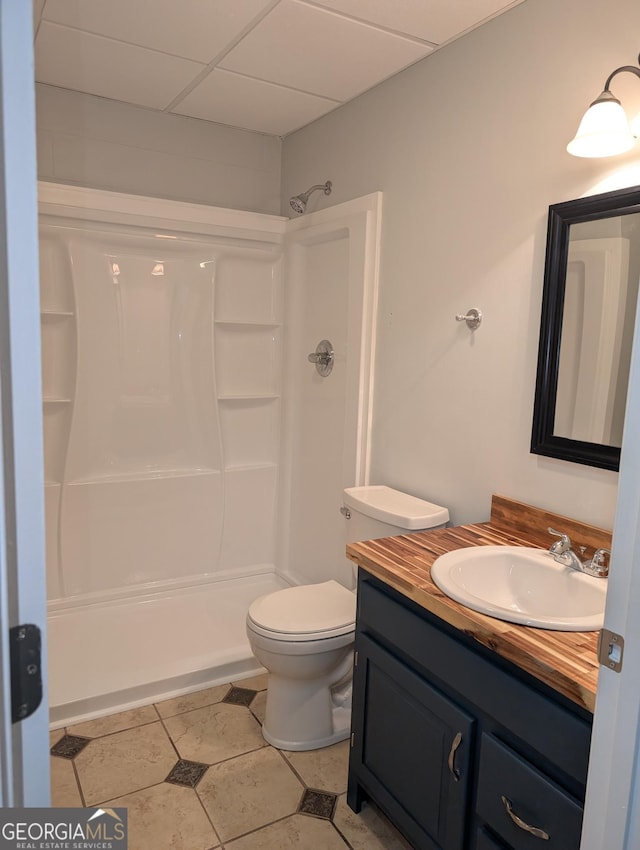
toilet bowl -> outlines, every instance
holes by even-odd
[[[265,740],[277,748],[295,751],[315,749],[331,745],[347,738],[350,732],[351,690],[357,595],[334,580],[320,583],[287,588],[259,598],[251,604],[246,621],[247,634],[252,651],[269,675],[265,718],[262,729]],[[346,537],[347,542],[387,536],[443,526],[448,520],[448,510],[384,486],[347,488],[344,492],[344,515],[348,521]]]
[[[350,719],[350,684],[355,626],[356,598],[353,592],[333,580],[322,583],[289,588],[261,597],[251,604],[247,618],[247,632],[252,650],[258,660],[269,672],[266,712],[262,734],[268,742],[278,748],[292,750],[309,750],[327,746],[348,738]]]

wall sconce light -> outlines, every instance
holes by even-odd
[[[640,126],[631,127],[620,101],[610,92],[610,84],[614,77],[623,72],[630,72],[640,79],[640,67],[626,65],[615,69],[606,80],[604,90],[590,106],[582,119],[575,137],[567,146],[567,151],[574,156],[594,158],[618,155],[632,148],[637,140],[636,134],[640,132]],[[640,66],[640,55],[638,61]]]
[[[164,275],[164,263],[159,261],[155,263],[151,272],[152,276],[159,276]]]

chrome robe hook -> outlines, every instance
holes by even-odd
[[[457,314],[455,318],[457,322],[465,321],[470,330],[475,330],[480,326],[482,319],[482,315],[481,311],[475,308],[470,308],[466,314]]]

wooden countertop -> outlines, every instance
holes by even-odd
[[[498,496],[493,496],[490,522],[461,526],[349,544],[346,555],[361,567],[435,615],[526,671],[587,710],[594,711],[599,666],[596,651],[598,632],[562,632],[529,627],[502,621],[469,609],[445,595],[431,580],[430,569],[437,556],[462,547],[489,545],[516,545],[548,548],[551,540],[546,529],[550,525],[570,535],[576,547],[584,544],[588,550],[611,545],[611,533]]]

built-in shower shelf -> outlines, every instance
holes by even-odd
[[[41,319],[46,321],[49,320],[58,320],[73,317],[75,316],[75,313],[70,311],[54,310],[45,309],[47,310],[41,310],[40,315]]]
[[[272,462],[264,461],[266,462],[261,462],[241,464],[230,464],[225,467],[225,472],[240,472],[267,469],[272,469],[277,468],[278,464],[276,462]]]
[[[254,328],[258,329],[269,328],[278,328],[282,326],[282,322],[272,321],[255,321],[233,320],[224,320],[217,319],[214,323],[220,326],[232,327],[237,329],[248,328]]]
[[[61,405],[70,404],[72,400],[67,397],[43,397],[43,406]]]
[[[221,395],[218,396],[218,401],[227,403],[240,402],[255,400],[276,400],[280,398],[279,394],[271,393],[258,393],[256,394]]]

